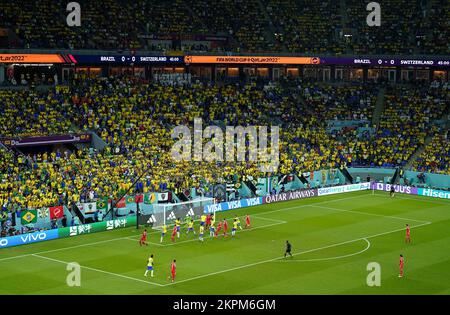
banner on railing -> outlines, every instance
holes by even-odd
[[[292,191],[273,195],[268,195],[264,197],[263,198],[263,203],[269,203],[285,201],[308,198],[313,197],[318,195],[318,190],[316,189],[307,189],[305,190]]]
[[[425,196],[429,197],[445,199],[450,199],[450,191],[437,190],[433,189],[425,188],[420,188],[416,189],[418,190],[417,194],[421,196]]]
[[[99,222],[94,223],[68,227],[58,229],[59,238],[68,237],[85,234],[87,234],[104,231],[120,228],[132,226],[136,224],[136,217],[132,216],[134,217],[129,217]]]
[[[362,190],[366,190],[370,189],[370,182],[366,182],[366,183],[337,186],[323,188],[319,188],[318,191],[318,196],[321,196],[335,194],[350,192]]]
[[[394,185],[388,184],[371,182],[371,189],[377,190],[390,192],[393,185],[394,191],[398,193],[410,194],[417,195],[418,191],[419,190],[415,187],[406,186],[398,185]]]
[[[263,202],[262,197],[255,197],[257,198],[252,198],[244,199],[233,201],[219,203],[215,204],[205,205],[204,208],[204,213],[211,213],[242,208],[252,206],[261,205]]]
[[[52,230],[49,230],[13,236],[8,237],[0,238],[0,248],[4,248],[14,246],[22,245],[39,242],[49,240],[56,239],[59,237],[57,228]]]

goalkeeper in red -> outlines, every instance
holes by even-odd
[[[148,245],[147,240],[147,231],[146,229],[144,230],[139,242],[140,246],[145,245],[149,246]]]
[[[245,218],[245,224],[246,222],[245,228],[249,228],[251,227],[250,216],[247,214]]]
[[[228,227],[228,223],[226,219],[224,219],[223,222],[223,231],[224,229],[223,236],[226,237],[227,237]]]
[[[177,234],[178,229],[177,225],[175,225],[172,231],[171,238],[172,242],[175,242],[175,237]]]
[[[219,222],[216,229],[215,233],[215,237],[217,237],[222,228],[222,223],[220,220]]]

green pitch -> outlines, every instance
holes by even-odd
[[[450,201],[397,194],[396,198],[390,198],[388,193],[363,191],[345,194],[272,204],[218,213],[218,218],[227,218],[231,227],[232,217],[239,215],[243,224],[245,214],[251,214],[252,229],[238,231],[235,237],[211,239],[207,237],[203,243],[199,242],[197,236],[185,234],[186,228],[182,225],[181,238],[174,244],[167,235],[163,244],[159,243],[160,231],[151,231],[148,247],[140,247],[137,242],[142,229],[129,228],[39,243],[0,250],[0,294],[450,294]],[[367,264],[375,261],[381,265],[381,287],[370,287],[366,284]],[[69,273],[66,269],[68,262],[76,262],[81,265],[81,287],[70,287],[65,283]],[[151,253],[155,256],[155,278],[144,277],[147,259]],[[173,285],[168,279],[171,259],[177,259],[177,279]],[[282,259],[286,239],[293,245],[294,258]],[[405,277],[398,278],[398,263],[400,253],[405,256]],[[412,244],[405,244],[405,226],[407,222],[411,227]]]

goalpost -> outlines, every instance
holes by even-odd
[[[205,207],[209,205],[213,205],[215,203],[215,199],[213,198],[202,197],[202,198],[195,199],[187,202],[177,203],[153,204],[153,210],[151,214],[147,223],[152,224],[153,228],[158,228],[164,225],[169,225],[173,223],[178,218],[183,221],[187,218],[192,218],[196,220],[200,219],[200,216],[206,212]],[[211,207],[211,211],[215,213],[215,207]]]

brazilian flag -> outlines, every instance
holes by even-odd
[[[36,223],[37,221],[37,210],[26,210],[21,217],[21,221],[22,225],[26,225],[32,223]]]
[[[97,211],[98,210],[107,210],[108,206],[108,200],[107,198],[103,198],[103,199],[98,200],[96,204]]]
[[[125,201],[127,205],[132,204],[136,203],[135,202],[135,196],[127,196],[125,199]]]

